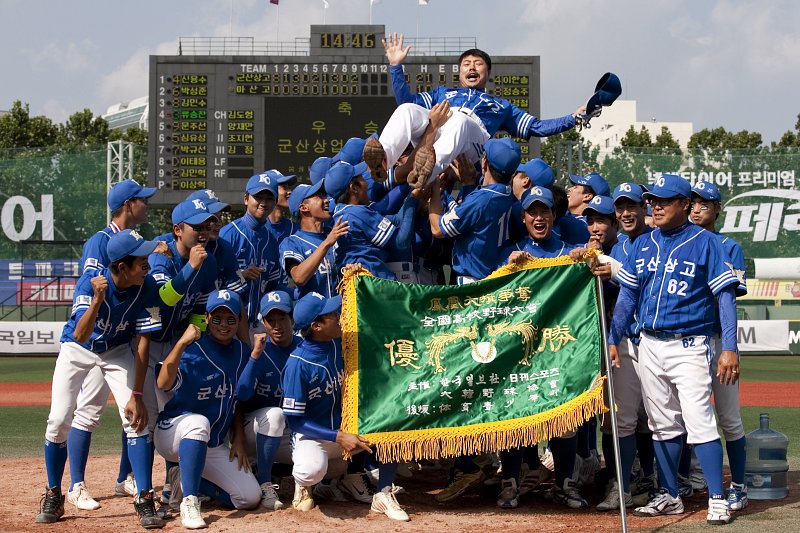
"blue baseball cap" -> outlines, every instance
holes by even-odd
[[[264,172],[276,181],[278,185],[284,185],[291,182],[296,181],[296,175],[283,175],[280,171],[273,169]]]
[[[188,196],[185,200],[190,200],[199,199],[203,202],[210,213],[215,214],[227,210],[229,211],[231,207],[230,205],[221,201],[213,190],[209,189],[204,189],[195,191]]]
[[[323,181],[325,190],[329,196],[335,199],[340,197],[346,191],[348,186],[355,176],[360,175],[354,166],[346,162],[340,161],[332,165],[326,174]]]
[[[596,85],[595,92],[590,98],[586,106],[586,113],[591,114],[604,106],[610,106],[621,94],[622,91],[620,79],[614,74],[609,72],[603,75]]]
[[[357,137],[353,137],[348,139],[342,148],[332,159],[332,163],[343,161],[355,165],[363,160],[363,155],[364,147],[366,143],[366,139],[362,139]]]
[[[326,157],[320,157],[313,162],[309,169],[309,176],[312,184],[315,184],[323,179],[328,170],[330,169],[333,163],[332,158]]]
[[[291,214],[299,218],[299,210],[300,206],[304,200],[322,192],[324,194],[324,181],[320,181],[313,185],[300,184],[292,191],[288,201],[288,206]]]
[[[595,195],[607,196],[611,196],[611,191],[607,181],[599,173],[593,172],[583,176],[570,175],[569,178],[573,184],[581,185],[590,187]]]
[[[271,192],[276,199],[278,195],[278,184],[277,179],[274,175],[270,175],[270,170],[253,176],[249,179],[246,188],[246,192],[250,195],[256,195],[262,191],[267,190]]]
[[[532,159],[518,167],[516,171],[525,173],[531,181],[533,185],[543,187],[549,189],[553,186],[555,179],[552,168],[545,162],[541,159]]]
[[[648,192],[644,193],[643,196],[646,200],[652,197],[663,198],[671,198],[680,196],[690,198],[692,190],[688,181],[680,176],[671,174],[662,174],[655,182]]]
[[[236,292],[225,289],[214,291],[207,297],[206,310],[209,314],[221,307],[226,307],[235,315],[240,315],[241,311],[241,300],[239,296]]]
[[[635,183],[626,182],[615,187],[612,197],[615,203],[620,198],[625,197],[637,203],[642,203],[644,190],[641,186]]]
[[[512,176],[520,165],[521,153],[519,145],[509,137],[489,139],[485,144],[484,148],[489,166],[500,172],[503,176],[508,177]]]
[[[535,186],[524,193],[521,201],[523,210],[527,210],[534,202],[538,202],[542,203],[552,210],[554,206],[554,198],[551,190],[540,186]]]
[[[115,262],[130,256],[134,256],[138,257],[150,255],[155,249],[158,243],[155,241],[147,241],[135,230],[126,229],[113,234],[110,238],[107,244],[107,253],[111,262]]]
[[[307,328],[319,316],[341,309],[342,299],[340,295],[330,298],[325,298],[323,295],[316,292],[310,292],[298,300],[293,311],[293,316],[296,328],[300,330]]]
[[[199,199],[188,199],[181,202],[174,207],[172,213],[172,223],[175,225],[185,222],[191,224],[199,224],[207,220],[215,215],[210,212],[203,201]]]
[[[273,309],[277,309],[286,313],[291,313],[292,309],[292,298],[287,292],[279,290],[266,293],[262,298],[260,302],[260,312],[259,319],[264,319]]]
[[[107,202],[110,209],[114,211],[123,205],[125,202],[134,198],[148,198],[154,195],[158,189],[154,188],[144,188],[132,179],[127,179],[113,185],[108,193]]]
[[[722,196],[718,188],[714,183],[707,181],[698,181],[691,189],[692,193],[697,195],[706,200],[714,202],[722,202]]]
[[[608,196],[595,195],[584,210],[582,214],[587,217],[590,216],[590,212],[594,212],[604,216],[609,216],[614,217],[615,211],[614,202],[612,198]]]

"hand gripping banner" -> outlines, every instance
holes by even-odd
[[[481,282],[458,286],[425,286],[378,279],[363,271],[345,273],[342,322],[345,369],[342,430],[363,435],[376,447],[379,461],[404,461],[470,455],[529,445],[573,430],[587,419],[603,411],[603,379],[600,374],[602,336],[596,282],[586,265],[564,257],[552,259],[536,259],[503,267]]]

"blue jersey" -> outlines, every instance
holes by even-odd
[[[725,265],[721,247],[715,235],[695,225],[688,223],[666,233],[657,229],[635,240],[629,255],[618,273],[619,284],[638,292],[636,316],[640,330],[661,332],[684,335],[712,335],[716,310],[714,296],[727,286],[739,283],[730,268]]]
[[[302,417],[332,430],[338,430],[341,425],[341,391],[344,369],[341,347],[341,338],[322,342],[304,340],[289,357],[283,371],[283,411],[285,415]]]
[[[452,264],[454,272],[458,275],[482,279],[489,275],[498,264],[502,249],[509,244],[512,206],[516,199],[511,192],[509,186],[500,184],[491,184],[474,191],[465,197],[461,204],[450,210],[441,217],[439,223],[440,230],[445,236],[454,239]]]
[[[452,108],[460,108],[468,111],[479,119],[490,136],[502,129],[513,136],[524,138],[550,136],[570,129],[575,126],[575,118],[570,115],[554,119],[540,120],[503,99],[491,95],[479,89],[437,87],[430,91],[416,94],[411,93],[405,79],[402,65],[390,65],[390,72],[395,96],[397,104],[413,103],[429,109],[446,100]]]
[[[238,266],[235,253],[228,243],[218,240],[209,240],[206,245],[206,250],[209,255],[213,255],[217,264],[217,277],[215,285],[216,289],[227,289],[237,293],[243,295],[247,287],[244,279],[241,275]]]
[[[251,325],[258,325],[258,316],[259,302],[262,295],[277,288],[284,281],[279,263],[277,240],[266,223],[261,223],[247,213],[244,216],[228,224],[221,229],[219,239],[229,244],[234,251],[240,269],[244,270],[252,264],[264,270],[258,279],[251,281],[246,281],[245,297],[248,320]]]
[[[80,262],[80,269],[81,275],[88,270],[100,271],[109,267],[110,263],[107,252],[107,245],[111,236],[122,229],[112,221],[107,227],[97,232],[85,242],[82,251],[82,256]]]
[[[205,314],[205,305],[208,295],[216,289],[217,265],[213,255],[208,255],[202,264],[199,270],[194,270],[189,264],[188,259],[181,256],[174,240],[166,242],[172,257],[161,254],[152,254],[149,259],[151,270],[150,274],[157,283],[159,288],[171,280],[177,292],[182,295],[177,304],[170,306],[161,301],[160,306],[163,326],[161,331],[151,336],[153,340],[159,342],[171,342],[175,334],[185,325],[183,321],[193,310],[199,314]]]
[[[631,240],[627,235],[625,239],[619,239],[618,241],[612,248],[608,255],[612,258],[616,260],[623,266],[632,249],[634,240]],[[633,340],[638,344],[639,333],[636,322],[634,322],[626,326],[625,332],[625,336]],[[646,225],[643,232],[635,238],[646,238],[653,229]]]
[[[585,218],[568,213],[556,220],[552,232],[563,241],[575,245],[584,245],[589,242],[590,236]]]
[[[370,207],[361,205],[337,204],[333,216],[334,220],[341,218],[349,224],[349,232],[337,240],[336,266],[339,270],[345,265],[359,263],[377,277],[394,280],[395,276],[385,264],[388,259],[388,248],[396,231],[396,226],[387,218],[378,213]]]
[[[540,241],[528,238],[521,250],[536,258],[553,258],[566,255],[572,250],[576,248],[576,246],[561,241],[558,237],[551,233],[549,238]]]
[[[338,270],[336,266],[336,251],[338,247],[338,241],[328,250],[313,277],[307,281],[304,285],[296,287],[296,300],[310,292],[317,292],[328,298],[336,296],[336,288],[339,282]],[[291,264],[299,264],[309,257],[321,244],[328,234],[310,232],[303,230],[299,230],[280,243],[281,266],[288,275]]]
[[[275,236],[278,244],[280,244],[285,238],[294,233],[299,229],[299,225],[287,217],[283,217],[276,223],[269,221],[269,227]]]
[[[121,289],[115,286],[111,273],[108,269],[88,271],[81,276],[75,286],[72,310],[71,314],[62,331],[61,342],[76,342],[73,335],[78,322],[88,309],[95,295],[90,279],[100,274],[107,278],[108,285],[89,340],[85,343],[77,343],[87,349],[99,354],[117,346],[129,343],[136,334],[154,333],[161,329],[161,323],[158,292],[155,281],[148,275],[142,285]]]
[[[265,407],[281,407],[283,370],[290,354],[294,351],[302,340],[300,336],[294,336],[291,345],[285,348],[274,344],[268,337],[264,350],[258,359],[249,358],[237,388],[237,398],[244,403],[243,408],[244,412],[248,412]]]
[[[163,429],[171,428],[171,419],[184,414],[199,414],[207,417],[211,428],[208,447],[216,447],[223,443],[234,419],[235,393],[239,378],[249,357],[250,349],[235,337],[228,345],[219,344],[208,334],[204,334],[199,340],[189,345],[180,358],[175,384],[168,390],[174,393],[158,417],[158,426]]]
[[[744,254],[741,246],[738,242],[731,238],[721,234],[715,233],[721,244],[725,261],[733,270],[739,281],[736,291],[736,297],[743,296],[747,294]]]

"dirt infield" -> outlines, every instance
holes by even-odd
[[[742,406],[786,407],[800,407],[800,382],[741,382],[740,387],[740,398]],[[51,383],[33,383],[19,382],[17,383],[0,383],[0,406],[19,406],[50,405]],[[114,401],[110,397],[109,401]]]

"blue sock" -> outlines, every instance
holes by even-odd
[[[364,460],[364,466],[365,470],[373,470],[380,467],[380,463],[378,462],[376,457],[374,453],[366,456]]]
[[[360,473],[364,473],[365,456],[368,455],[364,452],[356,454],[352,456],[350,461],[347,466],[347,474]]]
[[[257,462],[258,467],[256,476],[259,484],[271,482],[271,473],[275,457],[280,446],[281,442],[281,437],[273,437],[256,433],[256,440]]]
[[[184,497],[191,495],[198,496],[200,487],[202,474],[206,462],[207,442],[198,440],[183,438],[179,444],[179,460],[181,481]],[[173,492],[176,489],[172,487]]]
[[[609,479],[614,479],[616,475],[616,467],[614,459],[613,435],[609,434],[603,433],[601,439],[602,452],[606,460],[605,466]]]
[[[471,456],[460,456],[454,459],[454,464],[455,468],[463,472],[470,473],[477,471],[479,468],[475,463]]]
[[[708,487],[709,498],[716,496],[724,496],[722,468],[723,456],[722,447],[720,439],[700,444],[693,445],[705,477]]]
[[[91,443],[92,433],[87,431],[72,427],[70,430],[67,442],[68,457],[70,466],[70,471],[71,483],[69,489],[72,490],[75,484],[85,480],[85,471]]]
[[[147,436],[129,437],[127,441],[128,454],[136,481],[137,489],[140,493],[143,491],[150,491],[152,488],[152,454],[151,456],[152,442],[151,438],[148,434]]]
[[[744,484],[745,480],[746,443],[746,437],[741,438],[733,441],[726,441],[726,449],[733,483]]]
[[[387,487],[391,487],[394,481],[398,464],[399,463],[378,463],[379,473],[377,486],[377,490],[380,491]]]
[[[48,480],[48,488],[58,487],[60,488],[65,468],[68,455],[67,442],[59,443],[55,443],[45,439],[44,448],[44,454],[46,469]]]
[[[127,448],[127,436],[124,430],[121,433],[122,444],[121,448],[121,452],[117,482],[120,483],[125,481],[129,473],[131,473],[132,469],[128,455]]]
[[[636,439],[634,435],[619,438],[620,460],[624,493],[630,492],[630,482],[631,474],[636,453]],[[606,455],[606,459],[608,459],[609,455]]]
[[[638,453],[643,475],[646,477],[651,477],[654,473],[654,467],[655,457],[652,433],[648,432],[641,433],[637,432],[635,435],[636,439],[636,449]]]
[[[589,442],[591,429],[589,420],[579,426],[576,433],[577,440],[576,453],[583,458],[588,458],[590,455],[590,447]]]
[[[597,441],[596,437],[597,433],[597,417],[593,417],[587,422],[589,426],[588,432],[589,434],[588,445],[590,452],[593,451],[597,454]]]
[[[686,442],[686,434],[683,437],[683,445],[679,463],[678,466],[678,474],[685,478],[689,478],[691,471],[691,460],[693,451],[693,447]]]
[[[221,488],[212,482],[204,478],[200,478],[200,492],[215,501],[231,508],[235,508],[229,494]]]
[[[518,487],[520,482],[520,475],[523,458],[523,452],[520,448],[509,449],[499,453],[502,466],[502,479],[515,479]]]
[[[654,441],[654,449],[658,474],[659,485],[667,490],[672,497],[678,497],[677,473],[684,442],[684,436],[679,436],[672,439],[664,441]]]
[[[531,446],[525,447],[522,449],[523,455],[523,462],[527,464],[531,470],[538,470],[541,465],[538,452],[538,445],[533,445]]]
[[[577,447],[577,436],[569,438],[550,438],[549,445],[553,455],[556,484],[557,488],[562,488],[566,478],[573,478],[576,451]]]

